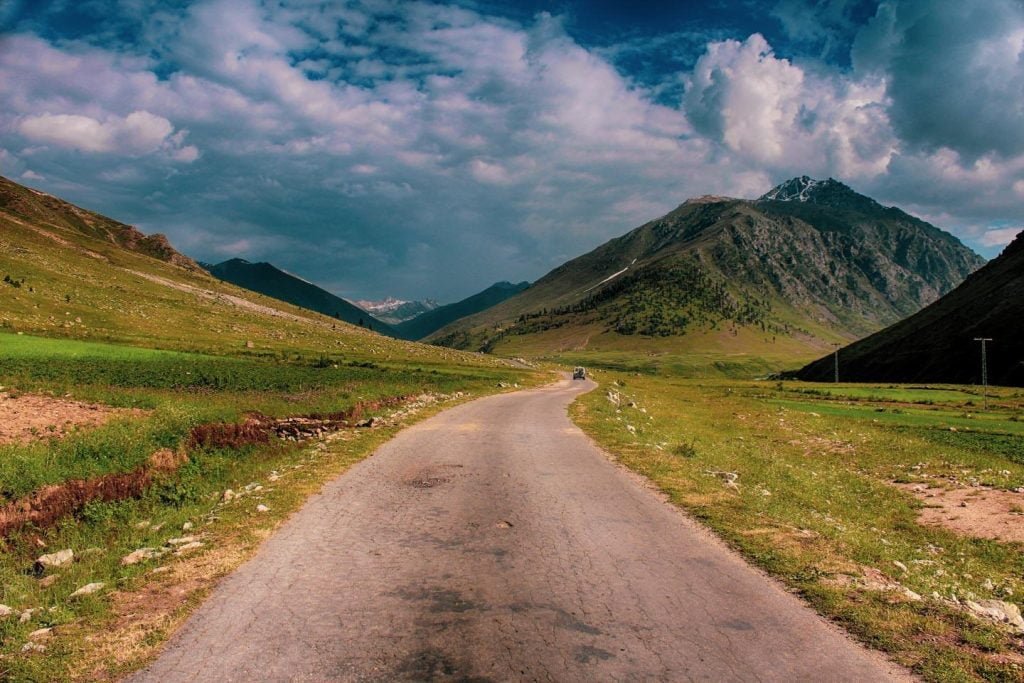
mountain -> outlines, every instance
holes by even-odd
[[[370,313],[378,319],[389,324],[394,325],[410,320],[424,313],[438,308],[441,304],[431,299],[411,301],[400,300],[392,297],[379,301],[358,300],[354,302],[358,307]]]
[[[196,271],[200,268],[194,261],[176,251],[162,234],[145,235],[136,228],[74,205],[48,194],[18,184],[0,175],[0,211],[25,225],[30,224],[43,226],[60,231],[69,231],[87,238],[95,239],[187,269]]]
[[[144,234],[133,227],[0,177],[0,331],[123,343],[189,351],[280,356],[301,351],[309,356],[334,355],[365,362],[383,359],[409,359],[418,363],[449,362],[452,351],[393,339],[216,279],[174,248],[163,237]],[[459,362],[478,363],[477,356],[464,355]]]
[[[394,337],[399,336],[395,330],[357,306],[305,280],[280,269],[267,262],[253,263],[237,257],[215,265],[209,265],[205,268],[217,278],[255,292],[311,310],[333,318],[374,330]]]
[[[424,338],[436,331],[457,320],[478,313],[494,306],[521,292],[529,286],[528,281],[515,284],[503,281],[494,284],[481,292],[455,303],[437,307],[397,326],[397,330],[403,338],[416,340]]]
[[[1020,334],[1024,317],[1024,231],[999,256],[971,275],[958,287],[916,314],[839,351],[840,379],[844,381],[964,383],[981,383],[981,347],[976,338],[990,338],[987,347],[989,382],[996,385],[1024,386],[1024,337]],[[830,356],[811,363],[794,374],[805,380],[830,381],[834,378],[834,359]]]
[[[894,207],[885,207],[833,179],[819,181],[804,177],[784,182],[755,201],[709,196],[688,200],[673,211],[556,268],[525,291],[488,310],[452,324],[430,336],[431,341],[456,347],[518,353],[584,350],[661,353],[715,352],[810,360],[835,343],[862,337],[917,311],[954,287],[985,261],[951,235]]]

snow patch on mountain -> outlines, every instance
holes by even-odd
[[[830,178],[823,182],[805,175],[800,177],[789,180],[777,186],[761,197],[762,200],[786,201],[793,201],[806,202],[811,200],[817,187],[838,182]]]
[[[437,308],[441,305],[436,301],[431,299],[411,301],[399,299],[394,297],[388,297],[382,300],[375,301],[369,300],[359,300],[351,302],[364,310],[374,315],[380,319],[391,324],[397,324],[414,318],[423,313]]]

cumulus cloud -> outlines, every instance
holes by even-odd
[[[809,173],[829,167],[845,177],[884,173],[896,146],[883,105],[884,87],[876,80],[855,81],[836,76],[825,78],[809,73],[789,60],[776,57],[763,35],[755,34],[744,41],[728,40],[709,44],[707,51],[698,61],[689,80],[684,102],[690,119],[699,131],[724,145],[729,151],[758,164],[779,168],[791,168],[802,165]]]
[[[17,126],[18,131],[31,140],[89,152],[113,152],[129,154],[142,154],[154,152],[169,142],[173,127],[167,119],[145,111],[135,111],[122,118],[110,115],[103,122],[87,116],[72,114],[47,114],[23,117]]]

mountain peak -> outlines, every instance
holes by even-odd
[[[812,202],[824,191],[841,188],[853,192],[848,187],[831,178],[823,181],[804,175],[790,179],[776,186],[771,190],[760,197],[761,200]]]
[[[760,197],[758,201],[776,201],[823,205],[841,209],[851,209],[863,212],[880,210],[884,208],[874,200],[858,193],[846,185],[830,177],[825,180],[818,180],[805,175],[787,180]]]

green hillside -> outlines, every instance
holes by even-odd
[[[951,383],[981,384],[981,347],[976,338],[988,338],[987,355],[989,383],[1010,386],[1024,386],[1024,338],[1020,334],[1024,318],[1024,235],[1019,235],[1001,255],[970,276],[963,284],[921,311],[840,351],[841,375],[844,381]],[[834,371],[833,360],[829,356],[808,365],[795,374],[801,379],[822,381],[831,379]]]
[[[179,254],[160,236],[145,236],[134,228],[0,177],[0,329],[65,338],[123,343],[169,349],[272,357],[299,351],[311,354],[340,354],[352,358],[439,362],[494,363],[479,356],[391,339],[365,329],[217,280],[184,255]]]
[[[400,336],[407,339],[422,339],[455,321],[495,306],[527,288],[530,284],[524,281],[517,284],[506,282],[498,282],[483,291],[457,302],[439,307],[421,314],[396,326]]]
[[[315,285],[265,262],[255,263],[236,258],[215,265],[203,266],[216,278],[264,295],[340,320],[394,337],[400,336],[390,325],[376,318],[366,311]]]
[[[690,200],[671,212],[556,268],[522,293],[494,307],[442,329],[427,339],[449,346],[518,355],[583,352],[650,354],[654,356],[698,353],[723,358],[757,358],[778,369],[821,355],[834,344],[860,338],[919,310],[958,284],[984,261],[952,236],[894,208],[886,208],[833,180],[819,182],[804,178],[789,182],[811,190],[795,197],[775,191],[756,201],[709,197]]]

